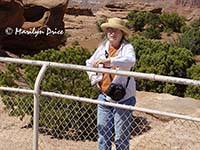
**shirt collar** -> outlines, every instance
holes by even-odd
[[[119,49],[117,50],[120,51],[124,46],[124,44],[125,46],[127,42],[123,39],[123,40]],[[108,51],[110,42],[107,40],[106,45],[105,44],[106,51]]]

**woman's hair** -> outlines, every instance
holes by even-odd
[[[107,38],[106,35],[105,35],[102,40],[99,44],[98,46],[105,46],[106,42],[107,42]]]
[[[107,35],[105,33],[102,40],[99,44],[98,47],[101,46],[105,46],[106,43],[108,39],[107,40]],[[122,42],[123,41],[127,41],[125,42],[130,43],[130,41],[124,37],[124,34],[120,42],[121,44]]]

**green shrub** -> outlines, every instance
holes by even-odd
[[[195,55],[199,55],[200,53],[200,30],[198,29],[192,28],[188,28],[188,30],[185,30],[183,34],[179,36],[177,40],[175,41],[175,45],[180,46],[178,47],[183,47],[188,49],[192,51],[191,52]]]
[[[192,27],[198,29],[200,28],[200,16],[199,18],[192,21],[191,24]]]
[[[135,30],[136,31],[142,31],[144,30],[144,26],[147,25],[153,26],[154,28],[159,26],[160,22],[159,16],[156,14],[149,12],[142,11],[138,12],[132,11],[128,14],[127,18],[128,20],[127,26],[130,28]]]
[[[147,38],[154,39],[160,39],[161,37],[160,31],[157,29],[153,27],[151,27],[149,28],[144,31],[143,31],[142,35]]]
[[[128,21],[127,26],[135,30],[136,31],[143,31],[145,26],[146,25],[151,26],[155,28],[160,32],[164,30],[165,31],[169,31],[180,32],[181,27],[185,25],[185,21],[184,17],[180,16],[176,13],[169,13],[157,14],[149,12],[139,12],[131,11],[128,15],[127,17]]]
[[[167,36],[170,36],[173,32],[173,30],[169,28],[164,28],[164,31],[163,32],[167,33]]]
[[[0,86],[10,86],[8,87],[13,86],[15,85],[12,79],[12,76],[9,74],[5,74],[4,72],[0,71]]]
[[[136,54],[137,61],[134,70],[139,72],[148,73],[152,73],[162,75],[178,77],[185,78],[186,76],[186,69],[190,67],[191,67],[191,65],[195,63],[194,57],[192,53],[188,50],[184,48],[173,47],[166,43],[163,43],[159,41],[154,40],[146,39],[145,38],[136,36],[131,39],[130,40],[134,46]],[[186,86],[173,84],[169,83],[154,81],[150,81],[137,79],[137,89],[140,90],[158,92],[162,92],[160,93],[166,92],[174,95],[183,96]]]
[[[40,128],[54,136],[68,137],[73,130],[76,136],[79,131],[79,138],[94,138],[90,135],[81,135],[87,132],[93,134],[90,129],[96,129],[94,122],[96,117],[96,106],[82,102],[78,102],[70,100],[64,100],[60,98],[40,96],[40,114],[39,124]],[[86,73],[80,71],[68,69],[54,68],[52,67],[47,69],[47,70],[41,84],[41,90],[76,96],[92,98],[96,98],[99,92],[90,86],[90,82]],[[25,56],[26,59],[40,60],[74,64],[85,65],[85,62],[90,56],[89,50],[79,47],[73,47],[61,51],[57,51],[53,49],[45,50],[40,53],[33,56]],[[6,107],[11,110],[10,115],[20,116],[23,120],[24,115],[33,115],[33,97],[29,95],[25,94],[11,93],[6,93],[3,97],[3,101]],[[29,88],[33,89],[36,77],[41,67],[29,65],[9,65],[8,70],[5,74],[6,75],[10,74],[13,78],[19,82],[23,82]],[[86,126],[90,125],[89,131],[86,131],[85,125]],[[32,118],[31,116],[30,125],[32,124]],[[87,117],[89,113],[90,117]],[[88,121],[84,122],[84,119]]]
[[[199,80],[200,82],[200,64],[196,65],[192,65],[192,67],[187,69],[187,77],[195,80]],[[185,95],[187,97],[191,97],[197,99],[199,99],[200,101],[200,87],[198,86],[188,86],[186,90]]]
[[[181,27],[184,25],[185,25],[185,18],[181,16],[180,16],[176,13],[164,13],[160,15],[160,19],[162,24],[165,29],[172,29],[172,31],[176,32],[180,32]]]
[[[186,32],[194,27],[190,26],[191,25],[185,25],[183,26],[182,26],[180,30],[182,34],[183,33]]]

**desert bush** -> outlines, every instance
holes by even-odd
[[[79,135],[83,133],[87,132],[85,126],[90,126],[88,133],[91,133],[91,129],[96,129],[94,122],[96,117],[96,106],[82,102],[78,102],[70,100],[64,100],[60,98],[55,98],[40,96],[40,113],[39,126],[45,131],[56,137],[58,136],[67,137],[69,132],[74,131],[77,133],[82,131]],[[90,82],[86,73],[81,71],[56,68],[48,68],[42,81],[41,86],[41,91],[47,91],[83,97],[96,98],[98,93],[99,92],[90,86]],[[59,51],[52,49],[46,50],[39,53],[33,56],[25,56],[26,59],[49,61],[82,65],[85,65],[85,62],[90,56],[89,50],[82,48],[78,46]],[[33,116],[33,97],[27,94],[9,93],[5,92],[3,96],[3,101],[6,107],[6,108],[10,109],[10,115],[20,116],[22,120],[25,115]],[[26,65],[18,65],[14,64],[8,66],[8,71],[2,74],[5,76],[8,75],[12,76],[16,87],[18,82],[22,82],[29,88],[33,89],[36,77],[41,67],[36,66]],[[83,135],[82,137],[88,138],[92,138],[90,134],[88,137]],[[93,120],[87,117],[89,112],[90,116]],[[32,116],[29,124],[32,125]],[[82,122],[85,118],[88,122]]]
[[[142,11],[138,12],[132,11],[128,14],[127,18],[128,20],[127,26],[132,29],[136,31],[143,31],[146,24],[147,25],[152,26],[152,27],[157,28],[159,26],[160,22],[159,16],[156,14],[149,12]]]
[[[188,28],[184,30],[183,34],[178,37],[175,41],[175,43],[174,41],[175,45],[180,46],[178,47],[183,47],[188,49],[192,51],[191,52],[195,55],[199,55],[200,53],[200,30],[195,28]]]
[[[143,36],[147,38],[154,39],[160,39],[161,37],[160,31],[157,29],[151,26],[152,27],[150,27],[144,31],[142,33]]]
[[[200,80],[200,75],[199,77],[200,73],[200,64],[195,65],[195,64],[193,65],[189,68],[187,70],[187,77],[195,80]],[[188,86],[186,90],[185,95],[187,97],[191,97],[197,99],[199,99],[200,101],[200,87],[194,86]]]
[[[200,29],[200,16],[199,18],[192,21],[190,25],[194,28],[199,29]]]
[[[191,29],[194,28],[190,25],[185,25],[183,26],[182,26],[180,30],[181,32],[182,33],[186,32]]]
[[[185,48],[173,47],[166,43],[163,43],[159,41],[148,39],[143,38],[145,37],[135,36],[130,39],[131,42],[134,46],[136,54],[137,62],[134,68],[134,72],[135,71],[146,73],[152,73],[162,75],[178,77],[185,78],[186,76],[186,69],[192,66],[195,62],[194,57],[190,50],[189,50]],[[156,81],[150,81],[137,79],[137,89],[140,90],[165,93],[169,93],[174,95],[183,96],[185,91],[186,86],[170,83],[164,83]]]
[[[127,21],[127,26],[131,29],[135,30],[137,32],[143,32],[138,34],[145,36],[147,38],[156,39],[160,39],[161,37],[160,32],[167,32],[168,34],[169,35],[173,33],[174,32],[180,32],[182,27],[186,25],[185,23],[185,19],[181,16],[180,16],[176,13],[169,13],[157,14],[149,12],[144,12],[146,11],[140,12],[142,11],[136,12],[137,11],[132,11],[127,15],[128,23]]]
[[[185,25],[185,18],[181,16],[180,16],[176,13],[164,13],[160,15],[160,18],[163,28],[166,30],[170,29],[175,32],[180,32],[181,27],[184,25]]]
[[[5,74],[4,72],[0,71],[0,85],[3,86],[11,86],[15,85],[13,81],[12,80],[12,76],[9,74]]]
[[[146,25],[150,26],[156,29],[161,32],[162,31],[167,31],[180,32],[181,27],[185,25],[186,24],[185,21],[184,17],[180,16],[176,13],[169,13],[157,14],[149,12],[139,12],[131,11],[128,15],[127,17],[128,21],[127,26],[128,24],[128,27],[133,29],[136,31],[143,31],[145,26]]]

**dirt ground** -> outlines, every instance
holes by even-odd
[[[97,17],[95,16],[81,16],[65,15],[64,17],[65,25],[65,29],[66,31],[69,35],[69,37],[68,37],[64,47],[61,48],[69,47],[73,44],[71,43],[78,42],[79,44],[79,45],[90,50],[94,50],[98,45],[101,41],[101,34],[97,29],[96,23]]]

